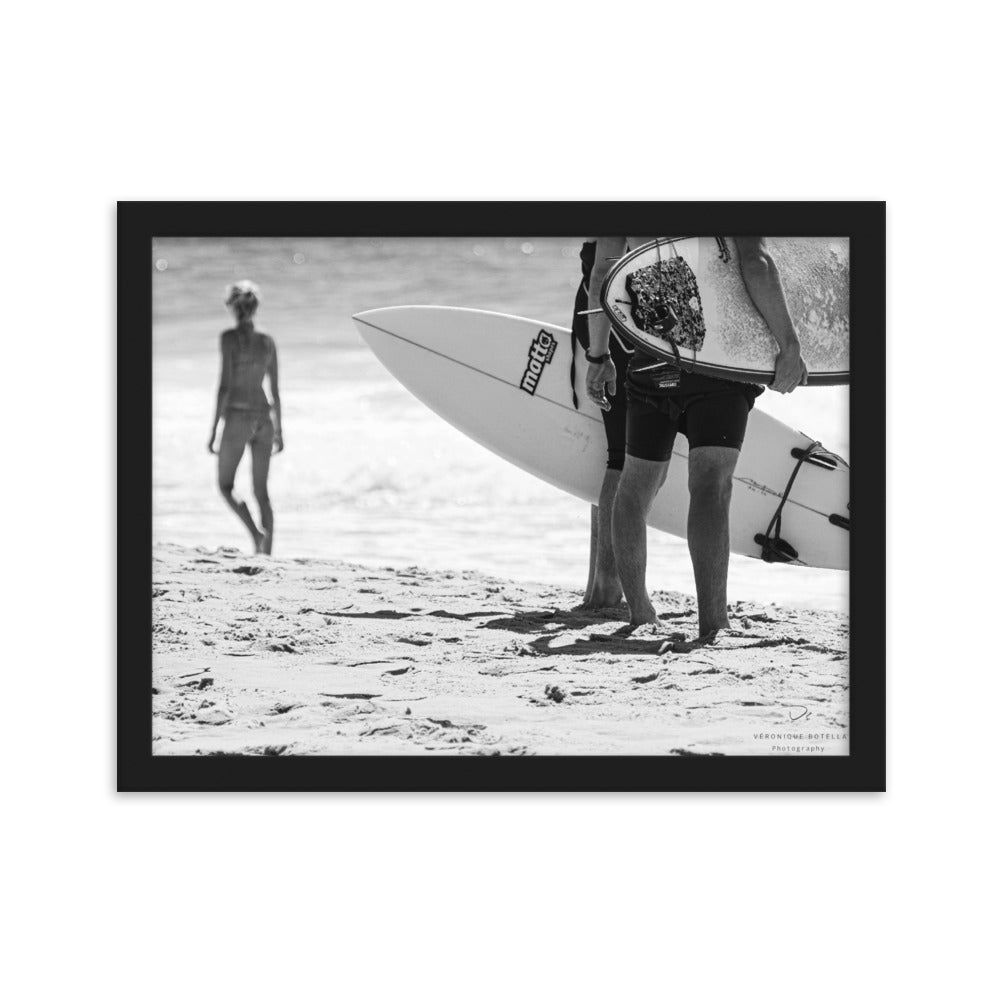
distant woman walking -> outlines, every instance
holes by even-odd
[[[271,337],[254,329],[253,319],[259,304],[259,287],[247,279],[228,286],[224,302],[234,315],[237,327],[223,331],[220,339],[221,355],[221,371],[216,410],[208,447],[210,452],[218,455],[218,484],[223,497],[251,533],[256,553],[270,554],[272,550],[274,525],[267,484],[271,454],[283,451],[276,345]],[[251,450],[253,491],[260,510],[261,528],[257,527],[246,503],[233,495],[235,475],[248,443]],[[265,374],[270,378],[270,403],[262,387]],[[220,418],[224,425],[217,453],[215,445]]]

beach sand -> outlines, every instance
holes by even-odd
[[[573,610],[581,595],[569,589],[511,582],[473,572],[373,569],[332,560],[250,557],[235,549],[192,549],[164,542],[153,552],[153,753],[158,754],[592,754],[844,754],[848,752],[848,622],[837,613],[739,603],[732,608],[732,628],[710,646],[691,648],[685,641],[697,635],[694,600],[682,594],[656,592],[653,599],[665,624],[629,631],[625,609],[589,613]]]

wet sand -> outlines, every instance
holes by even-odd
[[[468,571],[372,568],[331,560],[252,557],[230,548],[207,550],[160,543],[153,551],[153,749],[155,754],[369,754],[727,754],[844,754],[848,752],[848,621],[842,614],[736,602],[731,607],[731,627],[708,646],[691,645],[698,627],[693,597],[677,593],[653,592],[662,625],[631,630],[625,608],[591,613],[578,610],[578,590],[512,582]]]

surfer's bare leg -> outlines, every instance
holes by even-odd
[[[629,607],[631,624],[638,625],[659,621],[646,589],[646,519],[654,499],[666,478],[669,462],[657,462],[626,455],[624,468],[619,481],[613,511],[613,541],[618,573]]]
[[[591,574],[584,602],[586,608],[616,607],[622,599],[622,588],[618,575],[614,551],[612,522],[613,510],[621,472],[616,469],[607,469],[604,478],[598,507],[592,507],[591,532]]]
[[[235,497],[233,492],[236,471],[242,458],[246,443],[238,428],[231,427],[232,422],[227,420],[219,447],[218,482],[220,491],[225,501],[237,515],[250,533],[254,544],[254,550],[258,551],[263,535],[257,527],[245,502]]]
[[[589,561],[588,570],[588,577],[584,595],[584,607],[589,606],[592,595],[596,570],[598,541],[599,537],[599,507],[591,504]]]
[[[695,576],[699,616],[699,636],[704,637],[717,630],[729,627],[727,604],[727,581],[730,550],[729,531],[729,513],[733,475],[739,455],[739,449],[716,446],[703,446],[690,449],[689,458],[689,489],[688,544]]]
[[[256,435],[251,445],[252,473],[254,495],[260,509],[262,532],[257,551],[270,555],[272,551],[274,530],[273,513],[269,498],[267,485],[270,461],[273,445],[273,430],[263,430]]]

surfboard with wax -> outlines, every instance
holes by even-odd
[[[770,384],[778,346],[745,287],[736,242],[728,237],[663,237],[626,254],[612,267],[602,288],[602,304],[616,330],[634,346],[683,368],[724,379]],[[850,241],[839,237],[767,237],[763,245],[773,259],[783,286],[788,310],[799,337],[803,357],[809,369],[808,387],[850,382],[849,329]]]
[[[473,309],[432,306],[401,306],[369,310],[353,316],[360,334],[386,369],[423,403],[457,429],[507,461],[587,503],[597,503],[606,465],[606,439],[600,411],[583,392],[583,365],[577,365],[579,409],[574,408],[570,380],[571,344],[569,329],[535,320]],[[781,500],[780,538],[794,549],[799,565],[847,569],[849,546],[849,471],[845,461],[818,448],[812,440],[754,407],[736,472],[731,509],[731,551],[760,559]],[[652,527],[685,538],[688,503],[686,438],[678,436],[665,485],[657,496],[648,521]]]

